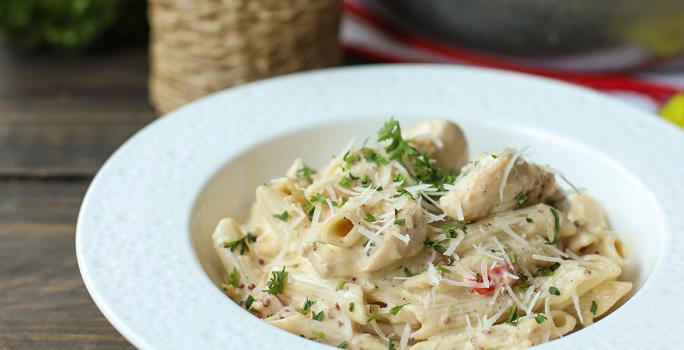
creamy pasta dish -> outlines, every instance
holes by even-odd
[[[318,342],[351,349],[520,349],[552,340],[588,326],[616,306],[631,291],[632,283],[619,280],[627,261],[626,251],[597,202],[573,187],[565,191],[555,180],[565,178],[549,167],[527,161],[525,150],[499,149],[468,159],[468,144],[460,126],[445,120],[426,120],[405,130],[392,118],[379,129],[376,140],[350,144],[322,168],[314,170],[298,158],[284,176],[256,189],[256,200],[245,223],[227,217],[219,223],[213,235],[213,244],[225,268],[224,290],[229,297],[257,317],[274,326]]]

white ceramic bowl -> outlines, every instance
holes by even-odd
[[[259,349],[321,348],[321,345],[272,327],[244,311],[225,296],[217,286],[221,271],[210,247],[210,234],[221,217],[243,215],[257,185],[282,174],[295,157],[302,156],[309,164],[322,165],[354,136],[371,136],[390,115],[406,123],[425,117],[449,117],[463,126],[474,153],[506,146],[529,146],[533,159],[552,165],[600,200],[607,210],[614,227],[632,248],[632,262],[625,276],[635,282],[635,292],[623,306],[591,327],[539,347],[546,349],[603,349],[609,346],[622,349],[671,348],[680,342],[684,306],[678,297],[684,290],[684,133],[650,115],[593,92],[553,81],[497,71],[432,65],[392,65],[325,70],[270,79],[212,95],[161,118],[132,137],[102,167],[85,196],[78,221],[76,243],[78,262],[87,288],[106,317],[133,344],[144,349]]]

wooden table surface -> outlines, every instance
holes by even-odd
[[[75,223],[82,198],[93,175],[112,151],[128,137],[155,118],[147,97],[147,61],[146,48],[128,49],[112,52],[73,56],[52,54],[24,55],[10,51],[6,46],[0,45],[0,349],[126,349],[133,348],[109,323],[96,307],[85,288],[76,263],[74,241]]]
[[[114,52],[92,53],[83,56],[43,53],[31,55],[18,54],[0,42],[0,349],[129,349],[133,348],[109,323],[96,307],[85,288],[76,263],[74,237],[78,210],[83,196],[97,169],[118,146],[136,131],[157,117],[148,101],[147,82],[148,69],[146,48],[123,49]],[[347,57],[346,64],[368,63],[359,58]]]

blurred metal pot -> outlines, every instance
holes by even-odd
[[[381,10],[398,25],[449,43],[497,54],[505,55],[550,67],[577,70],[625,70],[664,60],[680,54],[684,51],[684,0],[616,0],[606,1],[584,0],[375,0],[372,5]]]

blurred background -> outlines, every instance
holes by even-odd
[[[77,212],[87,186],[102,163],[128,137],[158,117],[206,94],[258,79],[305,70],[355,64],[426,62],[487,67],[528,73],[578,84],[609,94],[684,128],[684,35],[684,1],[680,0],[488,0],[146,0],[0,0],[0,349],[28,348],[65,349],[96,347],[118,349],[131,347],[105,320],[88,296],[77,268],[73,244]]]

